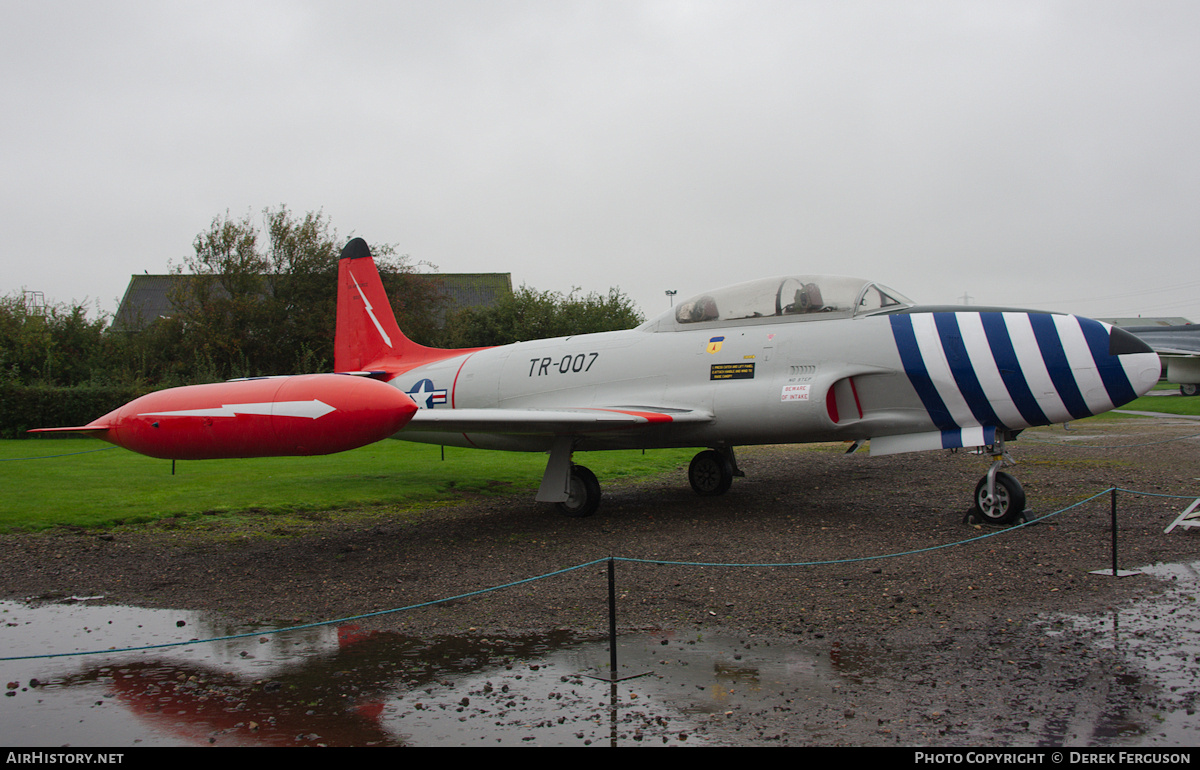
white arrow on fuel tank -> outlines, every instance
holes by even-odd
[[[242,414],[308,418],[315,420],[337,409],[316,399],[308,401],[294,401],[239,404],[224,404],[219,407],[185,410],[142,413],[137,416],[166,416],[233,417]]]

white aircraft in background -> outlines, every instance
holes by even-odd
[[[1188,396],[1200,395],[1200,326],[1189,324],[1166,326],[1126,326],[1122,328],[1136,336],[1146,343],[1158,354],[1165,364],[1165,378],[1167,382],[1179,384],[1181,395]]]

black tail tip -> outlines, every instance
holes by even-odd
[[[343,249],[339,259],[354,259],[371,257],[370,248],[364,239],[357,237],[350,240]]]

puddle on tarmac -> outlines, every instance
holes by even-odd
[[[1138,689],[1150,694],[1145,697],[1156,704],[1154,722],[1146,726],[1138,742],[1142,745],[1195,745],[1200,737],[1200,722],[1196,716],[1200,700],[1200,561],[1186,564],[1160,564],[1138,570],[1170,584],[1162,595],[1102,615],[1086,616],[1065,616],[1048,624],[1050,635],[1062,633],[1063,624],[1070,624],[1075,631],[1087,631],[1094,637],[1096,646],[1117,651],[1125,660],[1137,664],[1129,667],[1123,685],[1128,689]],[[1091,736],[1100,737],[1094,730],[1103,721],[1095,720],[1091,726],[1093,732],[1078,733],[1086,743]]]
[[[258,745],[704,745],[713,741],[696,730],[700,721],[727,708],[726,701],[736,693],[742,704],[774,681],[786,681],[788,689],[828,690],[829,664],[812,654],[699,635],[641,634],[619,639],[619,676],[632,677],[614,686],[608,681],[608,642],[576,638],[565,632],[537,637],[426,639],[343,626],[314,628],[164,649],[0,662],[0,678],[8,685],[0,704],[0,746]],[[161,644],[245,633],[254,630],[217,626],[198,613],[88,605],[80,602],[37,606],[0,601],[0,647],[5,657]]]
[[[614,686],[608,682],[608,642],[560,633],[531,637],[422,639],[397,633],[328,626],[280,632],[220,625],[201,613],[102,606],[79,601],[49,606],[0,601],[0,655],[5,657],[99,650],[97,654],[0,662],[0,746],[254,745],[702,745],[737,741],[718,727],[725,712],[787,711],[793,697],[819,703],[836,703],[838,690],[856,680],[855,666],[823,644],[749,642],[701,632],[625,635],[619,641],[619,675],[628,678]],[[1193,745],[1199,734],[1194,714],[1200,694],[1200,563],[1145,569],[1173,586],[1164,596],[1104,616],[1055,618],[1044,624],[1048,636],[1084,630],[1097,646],[1115,648],[1131,662],[1129,686],[1153,689],[1159,706],[1154,723],[1110,733],[1110,713],[1082,714],[1079,722],[1055,732],[1072,745],[1097,745],[1115,740],[1146,745]],[[249,633],[243,638],[128,652],[107,652],[115,648],[157,645]]]

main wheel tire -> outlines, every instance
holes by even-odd
[[[1180,384],[1180,393],[1184,396],[1195,396],[1200,393],[1200,384],[1190,383]]]
[[[987,476],[983,477],[976,487],[972,512],[978,514],[985,522],[997,525],[1006,525],[1015,522],[1025,510],[1026,497],[1022,486],[1016,479],[1004,472],[997,472],[995,476],[994,499],[987,500]]]
[[[601,487],[596,477],[588,468],[578,465],[572,465],[569,486],[569,496],[567,500],[556,504],[560,512],[566,516],[580,518],[593,515],[598,508],[601,498]]]
[[[726,455],[714,450],[707,450],[697,454],[690,463],[688,474],[689,482],[696,493],[702,496],[717,496],[725,493],[731,486],[734,474],[732,465]]]

